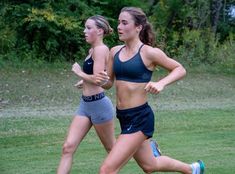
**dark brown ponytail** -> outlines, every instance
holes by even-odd
[[[148,22],[147,22],[141,31],[139,36],[141,41],[146,44],[151,46],[155,46],[155,33],[154,35],[153,30],[151,24]]]

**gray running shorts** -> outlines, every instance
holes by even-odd
[[[114,115],[114,108],[111,101],[108,97],[103,94],[105,93],[101,93],[93,96],[82,96],[80,102],[80,103],[75,113],[76,116],[84,116],[89,118],[93,124],[99,124],[104,123],[113,119]]]

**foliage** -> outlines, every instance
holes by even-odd
[[[177,0],[168,0],[164,1],[160,0],[153,8],[151,17],[150,18],[154,26],[156,33],[157,42],[158,46],[166,51],[170,55],[174,57],[178,57],[179,60],[188,65],[193,66],[203,64],[209,65],[222,64],[227,66],[231,66],[230,61],[226,63],[221,58],[221,52],[218,52],[218,50],[223,50],[225,43],[227,50],[226,54],[228,54],[230,58],[228,59],[234,61],[235,57],[232,51],[234,44],[234,35],[235,31],[232,27],[234,18],[228,15],[228,8],[231,7],[231,3],[228,7],[229,1],[227,1],[227,4],[223,4],[225,9],[224,10],[225,15],[218,22],[218,28],[216,33],[213,32],[212,27],[212,10],[211,8],[213,1],[209,1],[199,0],[195,1],[193,0],[189,1]],[[234,63],[231,65],[234,66]]]
[[[82,59],[86,55],[88,46],[84,40],[83,32],[85,20],[90,16],[97,14],[104,15],[109,21],[115,32],[104,40],[110,47],[119,44],[118,38],[116,30],[117,26],[117,18],[122,7],[127,6],[132,6],[141,7],[146,13],[150,21],[153,25],[156,35],[157,45],[166,52],[171,57],[178,59],[183,63],[192,66],[203,64],[207,64],[211,65],[220,64],[223,66],[230,66],[234,59],[233,53],[235,26],[235,17],[231,15],[231,9],[234,9],[234,0],[219,1],[189,0],[150,0],[138,1],[118,0],[116,1],[110,0],[51,0],[47,1],[43,0],[38,1],[30,0],[15,0],[11,1],[4,1],[0,2],[0,33],[2,37],[0,39],[0,66],[4,65],[4,61],[17,63],[34,61],[35,62],[58,62],[65,61],[72,62],[76,59]],[[226,55],[231,58],[222,61],[220,57],[226,47]]]
[[[12,13],[10,12],[14,11],[13,15],[19,25],[14,26],[17,32],[17,42],[15,46],[17,50],[19,57],[23,59],[36,59],[44,59],[50,62],[52,62],[59,58],[67,60],[74,60],[78,51],[82,55],[83,55],[85,47],[81,47],[84,43],[82,35],[83,33],[82,20],[77,20],[75,15],[71,15],[66,8],[62,11],[54,11],[52,7],[49,2],[44,4],[39,8],[35,4],[19,5],[13,5],[13,8],[9,8],[5,14]],[[84,8],[80,8],[84,10],[85,12]]]

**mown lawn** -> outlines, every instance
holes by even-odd
[[[156,123],[157,129],[154,137],[159,141],[160,147],[163,153],[184,161],[191,162],[201,158],[205,161],[207,168],[207,173],[217,174],[231,174],[231,171],[235,171],[234,163],[235,159],[235,110],[209,109],[211,110],[197,110],[179,111],[175,112],[171,111],[161,111],[156,113]],[[14,117],[0,118],[1,123],[0,130],[1,135],[0,142],[0,163],[1,173],[5,174],[28,173],[54,173],[60,157],[61,148],[67,128],[72,117],[61,116],[57,117],[42,117]],[[106,154],[98,140],[93,129],[82,143],[75,156],[72,173],[96,173],[101,162]],[[133,159],[123,169],[120,173],[126,174],[135,173],[143,173],[137,166]],[[117,125],[116,132],[119,133],[119,128]]]
[[[70,70],[65,69],[43,70],[25,70],[19,69],[15,71],[0,70],[0,170],[1,174],[29,174],[55,173],[60,158],[62,145],[75,108],[79,101],[80,92],[71,85],[76,82],[76,78],[71,74]],[[235,81],[234,75],[226,75],[206,73],[189,73],[185,79],[165,89],[162,94],[155,96],[149,96],[149,102],[155,113],[155,121],[156,127],[154,138],[158,140],[162,153],[178,159],[190,163],[198,159],[204,160],[208,174],[228,174],[235,173],[235,94]],[[96,135],[94,130],[92,129],[81,144],[75,155],[73,167],[71,173],[92,174],[97,173],[99,167],[106,154]],[[143,173],[133,159],[119,172],[122,174],[141,174]],[[115,99],[114,88],[106,93],[111,97],[115,105]],[[116,136],[119,132],[119,125],[116,120]]]

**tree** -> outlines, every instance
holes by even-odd
[[[223,3],[222,5],[222,0],[212,0],[211,3],[211,21],[212,29],[213,33],[216,33],[218,24],[219,22],[220,13]]]

